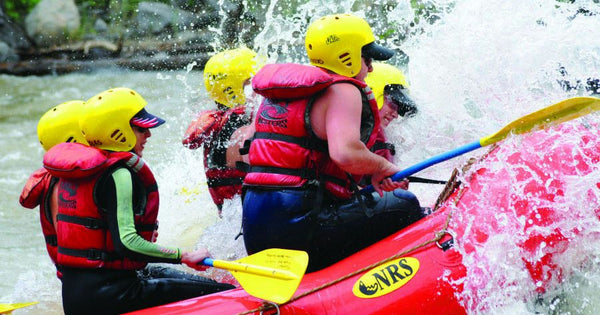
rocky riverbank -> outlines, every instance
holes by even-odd
[[[157,2],[139,2],[130,15],[126,14],[122,8],[108,8],[103,11],[75,5],[74,0],[41,0],[27,15],[22,23],[15,22],[0,8],[0,73],[16,75],[33,75],[60,74],[78,71],[87,71],[100,68],[115,67],[139,70],[154,70],[183,69],[192,63],[196,69],[201,69],[211,53],[222,48],[251,44],[251,39],[258,32],[260,20],[244,8],[242,1],[227,1],[223,4],[218,5],[210,1],[197,1],[193,7],[184,5],[185,1],[173,1],[169,4]]]

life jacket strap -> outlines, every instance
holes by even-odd
[[[85,258],[90,260],[111,261],[116,260],[120,258],[117,254],[97,249],[75,249],[62,247],[58,246],[58,253],[65,255],[76,257],[80,257]]]
[[[301,177],[303,179],[317,179],[316,172],[314,169],[303,168],[301,169],[294,169],[278,167],[270,166],[250,166],[248,173],[270,173],[297,176]]]
[[[207,185],[212,188],[224,186],[231,186],[240,185],[244,182],[242,177],[237,177],[235,178],[211,178],[207,180]]]
[[[373,146],[370,148],[371,152],[376,152],[374,151],[385,149],[390,151],[391,155],[395,155],[396,153],[394,144],[385,142],[375,142]]]
[[[87,217],[80,217],[62,214],[57,214],[57,221],[59,221],[76,224],[84,226],[90,229],[107,229],[106,221],[98,219]]]
[[[102,229],[107,230],[107,225],[105,221],[100,219],[85,217],[80,217],[62,214],[57,214],[57,220],[59,221],[71,223],[81,225],[87,228],[92,229]],[[144,231],[153,231],[158,229],[158,224],[154,223],[148,224],[136,224],[135,226],[137,231],[143,232]]]
[[[43,238],[45,238],[46,245],[47,244],[51,246],[57,246],[57,236],[55,235],[47,235]]]
[[[293,143],[299,145],[304,148],[312,150],[316,150],[322,152],[328,152],[328,145],[326,141],[320,139],[305,137],[298,137],[287,135],[275,133],[263,132],[256,132],[253,139],[264,139],[280,141],[284,142]]]

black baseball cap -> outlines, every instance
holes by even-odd
[[[388,60],[396,53],[392,50],[377,44],[374,42],[372,42],[362,47],[361,51],[362,57],[369,58],[376,60]]]
[[[415,102],[409,97],[406,90],[403,85],[399,84],[389,84],[384,87],[384,96],[390,98],[393,103],[397,105],[397,111],[399,116],[404,117],[410,117],[414,116],[417,112],[417,106]]]

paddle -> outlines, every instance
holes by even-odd
[[[4,303],[0,304],[0,314],[9,314],[13,311],[20,308],[26,307],[32,305],[39,303],[37,302],[28,302],[26,303],[10,303],[6,304]]]
[[[205,258],[201,264],[230,271],[247,293],[255,297],[278,303],[285,303],[293,296],[305,272],[308,262],[308,255],[305,251],[271,248],[235,261],[230,261],[216,260],[209,258]]]
[[[407,179],[412,183],[417,183],[436,184],[445,184],[448,182],[446,181],[439,180],[424,178],[412,176],[408,176]]]
[[[488,145],[496,143],[504,139],[510,134],[522,134],[533,130],[534,128],[541,129],[551,126],[586,115],[592,112],[600,110],[600,98],[590,97],[574,97],[560,102],[527,115],[515,120],[497,132],[488,136],[445,153],[433,157],[402,170],[391,176],[391,180],[398,181],[431,166],[463,154]],[[372,192],[374,188],[370,185],[361,190],[365,192]]]

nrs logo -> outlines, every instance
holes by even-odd
[[[357,280],[353,287],[353,291],[354,295],[360,298],[373,298],[385,295],[398,289],[410,281],[418,271],[420,264],[416,258],[410,257],[403,257],[372,269]]]

